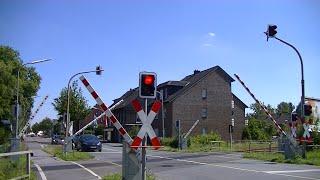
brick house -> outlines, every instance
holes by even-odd
[[[96,105],[95,105],[91,110],[89,114],[87,115],[83,121],[80,121],[79,129],[83,127],[89,123],[97,117],[101,115],[103,111],[100,106]],[[111,134],[112,136],[113,127],[110,126],[110,122],[106,127],[106,121],[107,117],[106,116],[102,116],[102,117],[98,119],[95,125],[104,127],[103,140],[111,141]]]
[[[193,74],[187,76],[179,81],[169,81],[159,84],[157,88],[158,92],[163,94],[164,104],[162,114],[162,109],[160,111],[152,124],[153,127],[158,136],[162,137],[162,115],[164,114],[163,118],[165,127],[165,136],[168,137],[174,136],[177,134],[175,126],[175,121],[180,120],[181,124],[181,132],[186,133],[191,127],[195,121],[199,119],[199,123],[193,131],[192,134],[204,134],[212,131],[220,134],[223,140],[229,140],[229,126],[234,118],[234,129],[233,138],[237,140],[241,139],[243,129],[245,126],[245,109],[247,106],[237,97],[231,92],[231,83],[235,80],[230,76],[219,66],[216,66],[202,71],[195,70]],[[122,100],[123,101],[113,109],[113,112],[123,126],[129,131],[133,124],[139,121],[135,112],[130,102],[135,99],[139,99],[142,105],[144,104],[143,100],[138,97],[138,88],[135,88],[128,91],[120,97],[114,100],[113,105]],[[120,137],[117,131],[115,129],[112,133],[112,141],[120,142]],[[149,110],[153,102],[153,101],[149,99],[148,106]]]

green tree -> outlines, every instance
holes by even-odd
[[[249,121],[248,125],[244,130],[242,136],[243,139],[260,140],[267,140],[271,139],[273,135],[276,135],[276,129],[271,121],[259,104],[255,103],[250,105],[250,107],[252,111],[252,113],[247,114],[248,119]],[[269,105],[266,106],[266,108],[273,117],[276,113],[276,110]]]
[[[35,96],[37,91],[38,91],[41,79],[40,77],[33,67],[25,67],[20,57],[18,52],[7,46],[0,46],[0,105],[0,119],[10,119],[12,124],[15,119],[12,110],[12,106],[15,104],[17,88],[17,75],[18,69],[20,73],[19,84],[20,84],[19,91],[19,98],[20,110],[19,127],[23,127],[30,116],[34,101],[33,96]]]
[[[39,124],[39,130],[43,131],[45,135],[51,135],[53,128],[53,123],[51,119],[47,117],[43,119]]]
[[[281,102],[281,103],[277,105],[276,113],[278,117],[284,114],[291,114],[295,108],[295,106],[290,102]]]
[[[249,120],[252,119],[264,120],[268,120],[269,118],[265,112],[260,106],[259,104],[255,103],[250,105],[250,109],[252,110],[252,113],[247,114]],[[271,115],[275,115],[275,109],[270,106],[272,105],[268,105],[266,106],[262,103],[271,114]]]
[[[36,134],[39,130],[40,132],[40,127],[38,122],[37,121],[34,125],[33,123],[31,130],[32,128],[32,132]]]
[[[84,118],[88,115],[90,111],[90,107],[88,106],[87,101],[83,95],[82,93],[82,89],[78,86],[78,81],[73,81],[70,91],[70,104],[69,108],[70,117],[70,121],[74,121],[74,130],[78,130],[79,124],[80,121],[84,120]],[[52,104],[57,112],[62,117],[65,112],[66,114],[67,108],[67,88],[63,88],[60,93],[59,97],[54,99],[54,101]]]

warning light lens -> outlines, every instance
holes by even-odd
[[[154,82],[154,76],[150,75],[146,75],[144,79],[144,84],[148,85],[152,85]]]

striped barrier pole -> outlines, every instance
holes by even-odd
[[[253,95],[249,89],[240,78],[237,74],[234,74],[235,76],[242,85],[251,96],[256,102],[256,103],[260,105],[260,106],[263,110],[268,116],[272,121],[278,130],[278,134],[279,132],[280,131],[283,135],[287,136],[286,132],[282,129],[273,117],[269,112],[265,106],[257,100],[257,98]]]
[[[34,118],[36,116],[40,109],[43,105],[47,99],[48,97],[48,95],[46,95],[39,105],[36,110],[30,117],[28,121],[19,134],[20,139],[22,136],[23,135],[30,124],[30,123]]]
[[[117,129],[126,142],[131,145],[132,141],[133,141],[131,137],[130,136],[117,119],[113,114],[111,111],[101,99],[89,83],[83,75],[80,78],[80,79],[86,88],[95,100],[97,104],[101,107],[103,111],[105,111],[107,116],[111,121],[112,123]]]
[[[133,106],[138,115],[138,116],[143,124],[140,130],[134,140],[131,146],[132,148],[137,149],[140,145],[146,133],[148,134],[151,140],[151,143],[154,149],[159,149],[161,144],[153,129],[151,125],[155,117],[159,111],[161,107],[161,102],[156,100],[152,106],[151,110],[148,115],[144,111],[139,101],[137,100],[133,100],[132,103]]]

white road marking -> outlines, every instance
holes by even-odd
[[[71,161],[70,162],[74,164],[75,164],[84,169],[90,173],[94,176],[98,178],[98,179],[102,179],[102,178],[91,170],[78,163]]]
[[[320,169],[306,169],[302,170],[293,170],[279,171],[265,171],[263,172],[273,174],[284,173],[289,173],[304,172],[315,172],[320,171]]]
[[[102,162],[106,162],[119,167],[122,167],[122,165],[109,161],[104,161]]]
[[[107,150],[113,151],[120,152],[120,151],[114,149],[103,147],[102,148],[102,149]]]
[[[194,161],[181,159],[177,159],[168,157],[156,156],[152,155],[148,155],[146,156],[152,157],[164,159],[170,160],[174,160],[182,162],[194,163],[195,164],[206,165],[218,167],[225,168],[233,169],[243,171],[252,172],[265,173],[273,175],[277,175],[282,176],[292,177],[304,179],[315,180],[320,180],[317,178],[307,177],[291,175],[278,173],[268,173],[265,171],[261,171],[250,169],[246,169],[234,167],[221,165],[207,163]]]
[[[43,180],[47,180],[47,179],[44,173],[41,168],[38,164],[34,164],[37,169],[38,170],[40,175],[42,179]]]
[[[123,152],[119,152],[113,151],[111,152],[90,152],[93,154],[112,154],[113,153],[114,154],[121,153]]]

